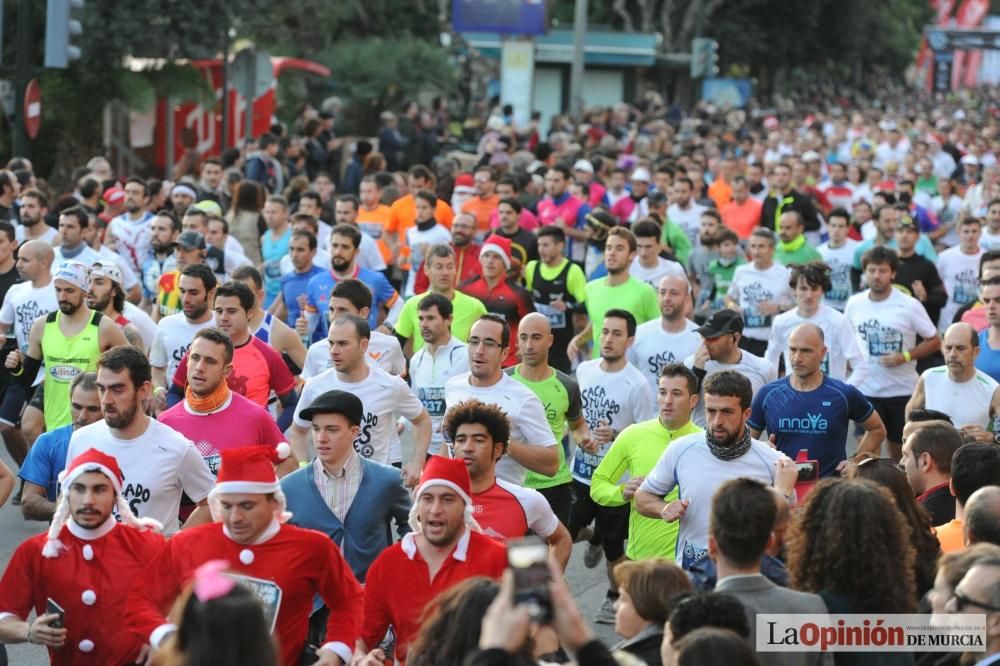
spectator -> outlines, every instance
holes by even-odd
[[[663,630],[677,595],[691,590],[691,583],[683,571],[673,563],[662,559],[624,562],[614,570],[614,574],[620,594],[615,606],[615,631],[625,639],[615,645],[611,650],[628,652],[640,658],[649,666],[661,666],[660,646],[663,640]]]
[[[934,586],[925,597],[925,607],[935,614],[941,614],[946,612],[946,606],[952,597],[956,587],[974,563],[982,559],[1000,557],[1000,546],[988,543],[977,543],[961,551],[942,555],[937,564],[937,573]]]
[[[951,478],[952,460],[955,453],[964,443],[960,432],[948,423],[936,422],[919,422],[922,426],[913,429],[904,441],[900,463],[918,503],[927,511],[934,526],[944,525],[955,519],[955,503],[949,489]],[[915,409],[911,414],[911,426],[913,416],[919,411]]]
[[[1000,485],[1000,447],[991,443],[970,442],[961,446],[955,451],[951,463],[951,475],[950,490],[955,499],[955,519],[936,528],[937,537],[944,553],[959,551],[966,545],[965,515],[964,508],[974,492],[985,486]]]
[[[1000,558],[985,558],[975,562],[955,588],[946,608],[952,613],[986,612],[986,634],[985,657],[976,663],[982,666],[997,662],[997,656],[1000,652],[1000,595]]]
[[[761,663],[747,641],[731,630],[706,627],[695,631],[675,643],[673,663],[677,666],[699,666],[703,664],[740,664],[744,666],[755,666]]]
[[[971,495],[965,507],[965,540],[967,545],[978,543],[989,543],[1000,546],[1000,487],[992,485],[982,487]]]
[[[894,498],[897,507],[905,517],[909,530],[910,541],[916,554],[914,577],[918,599],[922,597],[932,588],[935,572],[935,565],[940,554],[940,547],[931,525],[929,515],[918,503],[914,497],[912,489],[906,481],[906,475],[892,459],[872,457],[861,460],[853,469],[849,477],[870,480],[888,489]]]

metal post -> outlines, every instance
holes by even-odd
[[[584,44],[587,27],[588,11],[588,0],[576,0],[573,26],[574,34],[574,44],[573,59],[571,71],[570,94],[570,103],[569,108],[571,113],[578,121],[582,120],[582,115],[584,104],[582,87],[584,74]]]
[[[228,131],[230,110],[229,105],[229,68],[230,32],[231,28],[227,25],[225,30],[223,46],[222,63],[222,109],[221,132],[220,150],[225,151],[228,147]]]
[[[31,61],[32,45],[34,39],[32,17],[32,0],[18,0],[18,27],[16,39],[16,58],[14,84],[15,88],[15,115],[16,121],[13,136],[12,148],[14,156],[30,157],[30,145],[25,128],[25,113],[24,104],[26,87],[32,76],[33,67]]]
[[[257,52],[254,50],[253,66],[249,68],[247,85],[246,90],[249,94],[246,99],[245,122],[245,132],[244,137],[249,140],[253,137],[253,107],[255,91],[257,83],[256,78],[257,73],[256,69],[256,58]]]

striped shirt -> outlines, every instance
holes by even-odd
[[[363,473],[359,457],[356,453],[352,452],[339,473],[334,475],[329,472],[318,457],[313,462],[315,467],[314,476],[317,487],[326,504],[339,521],[343,523],[347,513],[360,487]]]

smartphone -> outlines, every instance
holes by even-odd
[[[514,577],[514,604],[526,604],[533,620],[542,624],[549,624],[552,619],[552,602],[548,587],[550,580],[548,564],[548,545],[539,537],[527,537],[522,539],[509,541],[507,545],[508,563]]]
[[[60,615],[58,619],[50,623],[50,627],[58,629],[64,628],[64,619],[65,613],[64,609],[60,606],[51,598],[47,598],[46,610],[46,614],[55,614]]]
[[[816,483],[819,479],[819,474],[818,461],[814,460],[808,460],[806,461],[798,461],[795,463],[797,472],[797,484],[806,483]]]

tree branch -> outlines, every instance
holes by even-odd
[[[631,15],[626,8],[627,0],[614,0],[613,8],[614,12],[622,18],[623,22],[624,31],[629,32],[634,32],[634,24]]]

